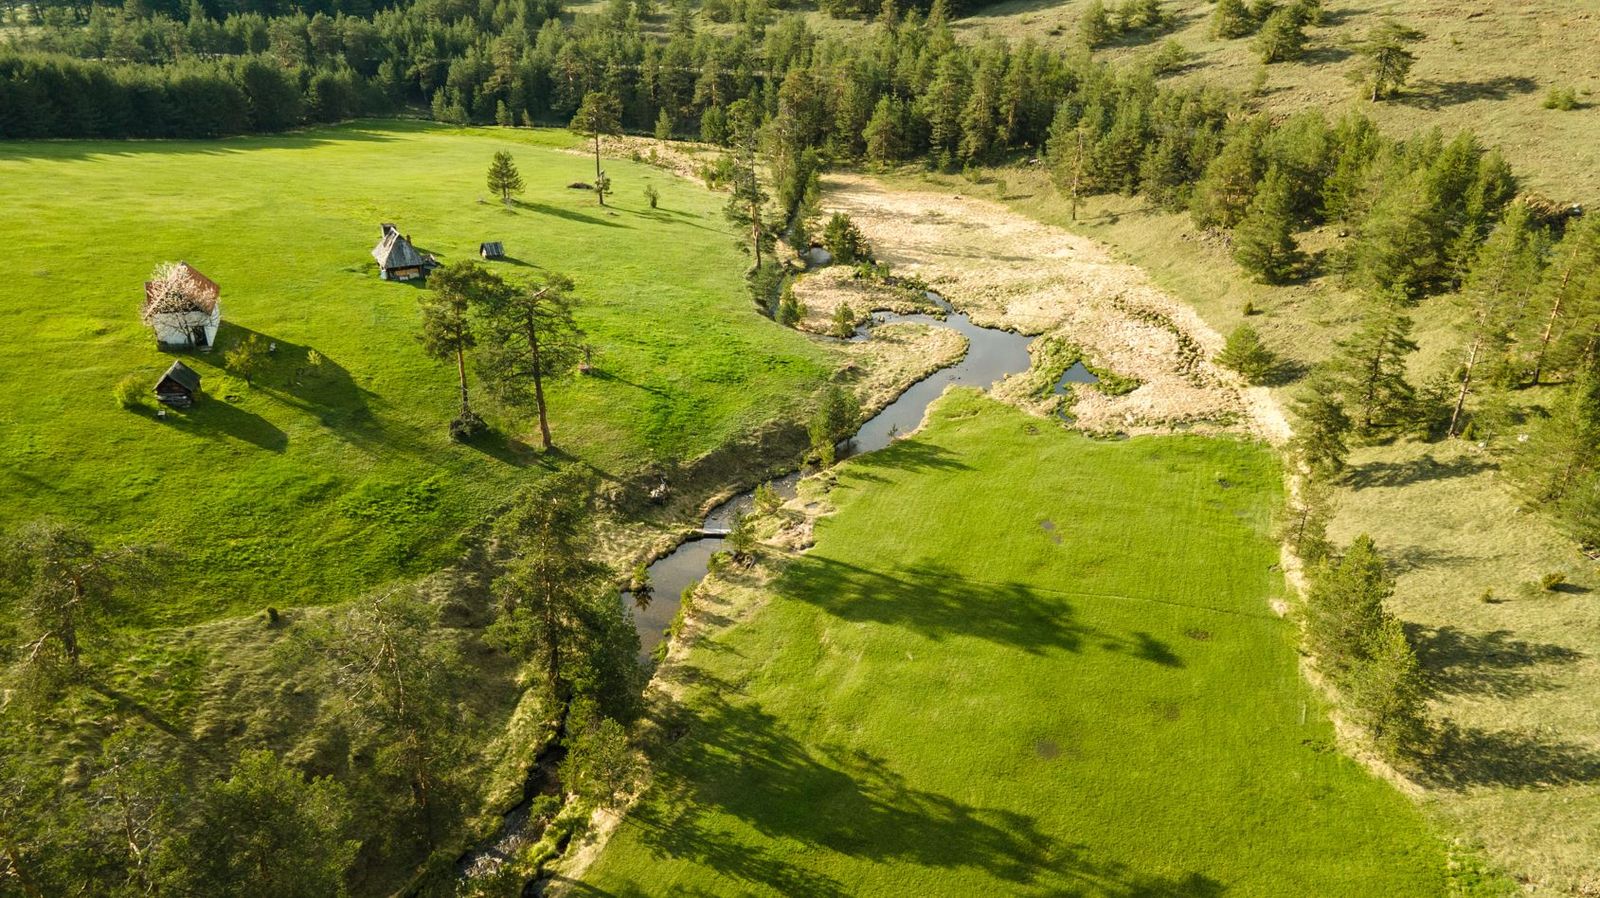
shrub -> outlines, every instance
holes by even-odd
[[[114,396],[119,406],[125,409],[135,410],[145,407],[145,400],[144,385],[142,380],[137,374],[129,374],[118,381],[114,388]]]
[[[1270,378],[1277,364],[1276,356],[1264,346],[1258,333],[1248,325],[1240,325],[1229,336],[1223,350],[1216,358],[1217,364],[1238,372],[1251,384],[1261,384]]]
[[[1562,88],[1552,87],[1547,94],[1543,103],[1544,108],[1553,110],[1568,111],[1576,109],[1578,105],[1576,91],[1570,87]]]
[[[844,264],[855,264],[862,261],[870,262],[874,259],[872,249],[859,229],[847,215],[837,211],[830,219],[824,230],[823,239],[825,247],[837,262]]]
[[[1556,590],[1566,583],[1566,575],[1560,572],[1552,572],[1542,575],[1539,581],[1541,589],[1548,592]]]
[[[451,438],[459,442],[468,442],[487,431],[487,424],[480,416],[473,412],[467,410],[451,421],[449,427],[449,431]]]
[[[1190,53],[1180,42],[1170,37],[1162,43],[1152,59],[1151,64],[1152,69],[1156,75],[1168,74],[1178,71],[1185,67],[1190,60]]]
[[[757,510],[764,514],[771,514],[775,512],[781,507],[783,500],[771,482],[766,482],[757,487],[753,495],[754,505]]]
[[[805,308],[798,300],[794,292],[792,283],[785,285],[779,304],[777,318],[778,322],[786,326],[794,326],[804,317]]]
[[[644,189],[644,195],[651,209],[657,209],[659,201],[659,193],[653,185],[647,184]]]
[[[854,332],[856,324],[856,318],[852,308],[841,302],[836,308],[832,320],[832,327],[833,335],[840,338],[850,337]]]

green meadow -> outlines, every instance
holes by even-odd
[[[0,529],[48,515],[87,525],[107,542],[155,542],[178,551],[158,603],[126,612],[128,623],[180,623],[286,605],[336,602],[383,583],[431,571],[459,556],[461,535],[547,465],[572,460],[616,481],[692,459],[779,418],[790,418],[832,367],[826,350],[754,313],[741,279],[746,262],[720,213],[724,198],[640,162],[607,161],[617,191],[608,210],[569,183],[593,179],[593,159],[567,151],[581,141],[561,131],[456,130],[403,122],[368,122],[277,137],[198,142],[0,142],[0,235],[12,264],[0,291],[0,377],[8,396],[0,412]],[[416,339],[418,286],[380,281],[369,253],[387,220],[445,262],[475,256],[479,241],[503,240],[512,259],[495,267],[510,277],[559,270],[574,279],[597,372],[556,387],[551,411],[560,459],[543,457],[525,442],[530,422],[488,410],[498,433],[470,447],[451,443],[445,429],[456,405],[454,368],[425,358]],[[163,354],[139,319],[143,282],[158,262],[185,259],[222,286],[223,327],[214,353]],[[192,410],[158,417],[117,407],[111,389],[129,373],[151,386],[175,357],[201,372],[206,398]],[[224,370],[223,350],[252,332],[278,345],[268,371],[250,387]],[[487,196],[484,173],[492,153],[511,150],[529,187],[512,209]],[[647,183],[661,192],[659,209],[643,199]]]
[[[1225,439],[1179,436],[1096,443],[966,391],[956,391],[936,405],[923,432],[841,466],[812,550],[788,562],[751,612],[710,630],[669,678],[687,690],[663,728],[652,784],[573,891],[585,895],[811,895],[1352,896],[1436,896],[1446,891],[1446,850],[1408,799],[1337,751],[1325,709],[1298,673],[1294,626],[1269,610],[1284,591],[1270,520],[1281,499],[1278,462],[1261,446]],[[737,576],[712,591],[747,592]]]

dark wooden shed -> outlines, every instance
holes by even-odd
[[[164,374],[154,389],[157,399],[162,403],[173,407],[184,408],[191,406],[200,390],[201,376],[180,361],[175,361]]]
[[[491,260],[502,259],[506,256],[502,241],[480,243],[479,253],[482,258],[486,260]]]

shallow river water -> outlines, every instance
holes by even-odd
[[[854,436],[841,445],[840,457],[865,453],[886,447],[896,437],[919,427],[929,407],[951,383],[987,389],[1009,375],[1026,371],[1031,363],[1028,348],[1033,338],[1002,330],[978,326],[942,298],[931,292],[928,296],[946,315],[942,318],[927,314],[875,313],[873,323],[913,322],[948,327],[968,338],[968,350],[959,362],[941,369],[911,387],[861,426]],[[731,527],[735,518],[753,505],[753,491],[740,494],[712,509],[703,522],[704,535],[686,541],[648,567],[653,593],[648,606],[641,608],[626,595],[641,642],[641,658],[649,658],[663,638],[663,632],[675,615],[684,589],[704,578],[710,556],[724,547],[725,541],[719,534]],[[792,499],[802,472],[796,471],[771,482],[782,497]],[[1081,363],[1063,377],[1063,383],[1081,381],[1074,373]],[[858,338],[870,338],[870,328],[863,328]]]

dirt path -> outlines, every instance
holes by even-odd
[[[1202,430],[1243,430],[1277,445],[1291,436],[1286,419],[1266,390],[1245,387],[1236,376],[1209,363],[1224,341],[1192,309],[1156,288],[1141,269],[1116,261],[1104,247],[1094,241],[1027,218],[996,203],[937,192],[894,189],[861,175],[831,175],[824,180],[824,204],[829,211],[844,211],[864,230],[879,257],[898,273],[920,277],[982,325],[1004,327],[1024,333],[1058,335],[1084,349],[1097,365],[1143,382],[1135,391],[1115,398],[1092,390],[1080,390],[1073,411],[1081,427],[1094,431],[1161,432],[1181,426]]]

